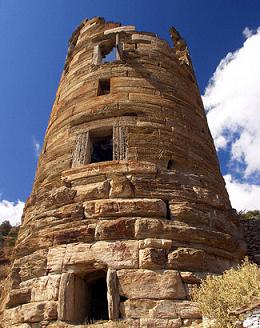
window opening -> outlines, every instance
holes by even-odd
[[[163,201],[165,202],[166,206],[166,218],[167,220],[171,220],[172,218],[171,219],[171,214],[169,202],[168,200]]]
[[[98,92],[98,96],[103,95],[109,94],[110,92],[110,79],[101,79],[100,81],[99,79]]]
[[[102,64],[105,63],[111,62],[115,61],[117,56],[116,48],[115,46],[106,54],[102,54]]]
[[[113,159],[113,140],[112,131],[110,132],[112,133],[107,136],[101,137],[91,137],[92,149],[91,155],[91,159],[90,163],[94,163],[106,161],[112,161]]]
[[[174,161],[173,160],[169,160],[168,162],[167,169],[169,170],[173,170],[174,168]]]

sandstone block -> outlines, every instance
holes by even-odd
[[[65,244],[69,243],[80,242],[87,242],[94,241],[95,237],[95,233],[96,225],[95,223],[86,224],[84,223],[82,227],[76,228],[77,227],[66,229],[61,229],[53,234],[53,245]]]
[[[51,249],[48,254],[48,270],[53,273],[60,273],[65,268],[67,271],[70,267],[77,271],[92,269],[98,267],[103,268],[108,266],[115,269],[120,268],[138,268],[138,241],[117,241],[115,242],[99,241],[93,244],[81,243],[55,247]]]
[[[161,249],[146,248],[144,249],[139,251],[139,267],[143,269],[162,269],[165,267],[166,263],[166,255],[165,250]]]
[[[128,299],[127,301],[123,302],[120,303],[120,311],[123,316],[127,318],[133,318],[150,317],[150,310],[154,308],[156,304],[156,300],[146,299],[140,299],[130,300]]]
[[[206,275],[210,275],[212,273],[202,272],[187,272],[184,271],[180,272],[181,277],[183,282],[185,283],[192,284],[200,284],[202,279],[204,279],[208,276]]]
[[[137,270],[120,270],[117,272],[119,283],[119,290],[120,294],[128,298],[135,299],[145,298],[152,299],[185,299],[186,295],[185,292],[184,287],[179,274],[177,271],[169,270],[162,270],[156,271],[141,269]]]
[[[31,289],[29,288],[22,288],[18,289],[10,290],[8,300],[5,307],[10,308],[30,302],[31,298]]]
[[[144,219],[140,219],[136,220],[135,231],[135,237],[138,239],[145,239],[148,237],[152,237],[157,238],[161,235],[163,224],[161,220],[155,219],[150,219],[142,218]]]
[[[53,204],[64,204],[72,202],[76,194],[76,190],[73,190],[69,188],[65,187],[61,187],[53,190],[50,195],[50,203]]]
[[[199,249],[187,248],[180,248],[174,251],[173,251],[168,254],[168,268],[180,270],[200,271],[213,272],[221,272],[231,267],[231,262],[226,259],[217,257],[209,254],[203,250]]]
[[[131,31],[135,31],[135,26],[130,26],[130,25],[128,26],[123,26],[117,27],[110,29],[104,31],[104,35],[105,35],[113,33],[126,32]]]
[[[140,249],[149,248],[168,249],[170,249],[172,245],[172,240],[167,239],[163,239],[147,238],[148,239],[140,240],[139,243],[139,247]]]
[[[24,318],[23,313],[21,310],[21,306],[16,306],[18,307],[7,309],[5,310],[4,315],[4,322],[6,325],[6,327],[19,323],[23,323],[24,322]]]
[[[77,192],[77,196],[79,200],[92,200],[97,199],[108,198],[109,191],[110,185],[108,181],[102,181],[104,182],[100,182],[83,185],[76,186],[74,187]]]
[[[129,179],[125,176],[113,176],[111,182],[110,181],[111,186],[110,193],[110,198],[130,198],[134,197],[134,188],[132,184]]]
[[[96,235],[95,233],[96,240],[111,240],[130,239],[134,239],[135,233],[135,219],[118,219],[114,220],[103,220],[98,223],[96,229]]]
[[[126,315],[126,316],[138,318],[139,317],[144,317],[158,319],[174,319],[178,318],[187,319],[201,319],[201,314],[198,308],[194,302],[186,301],[164,300],[151,300],[147,299],[130,299],[120,304],[120,307]]]
[[[182,324],[182,323],[181,319],[154,319],[142,318],[140,321],[140,328],[180,328]]]
[[[22,281],[28,280],[37,277],[41,276],[46,274],[46,270],[47,270],[46,266],[47,262],[46,260],[47,250],[43,249],[41,249],[31,254],[20,259],[14,261],[14,268],[13,272],[15,272],[15,268],[19,268],[19,279]]]
[[[44,319],[44,315],[45,303],[28,303],[30,304],[23,305],[22,310],[25,322],[39,322],[43,320]]]
[[[57,307],[57,303],[53,301],[51,302],[46,303],[44,313],[44,320],[53,321],[51,320],[56,320],[58,316]]]
[[[57,300],[58,298],[59,285],[60,281],[60,277],[59,273],[54,275],[50,275],[36,279],[34,280],[32,288],[31,299],[32,302],[48,301]]]
[[[96,259],[98,263],[102,263],[111,268],[117,269],[124,268],[138,268],[138,241],[122,241],[110,242],[100,241],[95,243],[92,247],[92,249],[95,254]]]
[[[193,271],[200,270],[205,270],[206,272],[205,263],[205,253],[203,250],[187,248],[180,248],[180,249],[173,251],[168,254],[168,268],[170,268],[180,270],[189,270]]]
[[[84,205],[84,213],[86,218],[105,217],[128,216],[136,216],[165,217],[166,213],[166,206],[164,202],[160,199],[111,199],[107,200],[100,200],[85,202]]]
[[[65,245],[60,246],[54,247],[49,249],[47,256],[47,268],[48,272],[57,273],[61,273],[63,266],[63,261],[66,251],[67,246]]]

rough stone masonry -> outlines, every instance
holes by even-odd
[[[14,252],[12,266],[2,301],[2,325],[6,328],[26,328],[57,327],[62,322],[70,322],[73,326],[100,319],[125,320],[129,327],[149,327],[172,328],[187,327],[201,318],[200,313],[190,299],[191,291],[207,273],[218,273],[238,263],[244,255],[245,248],[237,214],[231,207],[211,136],[186,43],[173,27],[170,31],[173,47],[153,33],[135,31],[135,26],[125,26],[96,17],[90,20],[84,20],[71,37],[65,65],[57,92],[38,165],[33,190],[26,204],[20,231]]]

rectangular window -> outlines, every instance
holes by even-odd
[[[72,158],[72,167],[78,167],[82,165],[107,161],[118,160],[127,160],[128,146],[127,138],[128,134],[128,127],[115,125],[114,127],[106,127],[93,130],[82,133],[76,136],[76,142],[75,147]]]
[[[98,87],[98,91],[97,95],[99,96],[109,94],[110,92],[110,79],[100,79],[99,82]]]
[[[106,161],[112,161],[113,159],[113,141],[112,130],[108,135],[104,136],[100,136],[90,135],[91,145],[91,156],[90,163],[94,163]]]

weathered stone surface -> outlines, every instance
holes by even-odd
[[[180,328],[182,325],[181,319],[152,319],[144,318],[140,320],[140,328]]]
[[[145,249],[139,251],[139,267],[145,269],[162,269],[165,267],[166,263],[166,253],[164,249],[145,248]]]
[[[126,317],[141,318],[167,319],[174,319],[178,318],[187,319],[201,319],[201,313],[197,307],[195,303],[188,301],[160,300],[149,299],[145,299],[131,299],[124,302],[120,304],[121,311]]]
[[[134,197],[134,188],[132,184],[129,179],[125,176],[113,176],[111,182],[110,181],[111,186],[110,193],[110,198],[130,198]]]
[[[15,327],[42,328],[63,325],[64,321],[82,324],[86,318],[95,319],[91,308],[98,308],[98,302],[91,293],[97,281],[103,289],[103,305],[107,298],[109,317],[127,319],[129,327],[185,327],[200,319],[198,311],[189,300],[191,291],[207,273],[219,273],[238,263],[245,253],[245,246],[237,215],[231,207],[219,166],[212,138],[209,131],[203,106],[186,43],[173,27],[170,32],[173,43],[173,47],[153,33],[135,31],[134,26],[124,26],[96,17],[82,22],[71,37],[63,73],[57,92],[38,165],[32,192],[25,206],[22,224],[14,251],[10,274],[5,283],[6,289],[0,302],[0,315],[4,328]],[[108,54],[116,47],[116,58],[110,62]],[[5,307],[3,321],[1,317],[1,310]]]
[[[119,270],[117,273],[119,281],[119,287],[120,295],[135,299],[141,298],[162,299],[185,299],[186,295],[179,273],[177,271],[169,270],[164,270],[156,271],[140,269],[138,270]]]
[[[108,266],[115,269],[118,268],[138,268],[138,241],[120,241],[114,242],[100,241],[93,244],[88,244],[82,243],[76,244],[72,244],[65,246],[60,246],[50,249],[48,256],[48,261],[47,266],[49,271],[53,273],[61,273],[64,269],[68,270],[72,268],[77,271],[88,270],[99,267],[104,267]]]
[[[202,279],[204,279],[209,275],[212,273],[202,272],[187,272],[184,271],[180,272],[181,277],[183,282],[193,284],[197,284],[201,283]]]
[[[112,199],[110,200],[101,200],[85,202],[84,205],[84,213],[86,218],[106,217],[127,216],[139,216],[164,217],[166,214],[166,209],[165,204],[162,200],[154,199]]]
[[[205,251],[199,249],[185,248],[180,248],[174,251],[173,251],[168,254],[168,268],[179,270],[185,270],[198,271],[202,270],[208,272],[221,272],[229,268],[231,264],[228,260],[207,254]]]
[[[60,275],[49,275],[44,277],[40,277],[40,278],[35,280],[32,285],[31,296],[31,301],[34,302],[38,302],[47,300],[50,301],[57,301],[58,299],[58,295],[60,279]]]
[[[31,290],[28,288],[19,288],[21,289],[16,289],[11,291],[8,296],[9,296],[9,298],[6,304],[6,308],[11,308],[20,305],[30,302],[31,298]]]
[[[50,200],[51,204],[56,204],[54,205],[60,204],[64,204],[72,202],[76,194],[76,190],[73,190],[69,188],[65,187],[61,187],[51,192],[50,196]]]
[[[172,240],[166,239],[162,239],[146,238],[148,239],[140,240],[139,245],[140,249],[147,248],[151,248],[166,249],[170,249],[172,245]]]
[[[92,184],[82,185],[74,187],[77,192],[77,196],[78,196],[80,200],[90,200],[99,199],[108,198],[109,190],[110,185],[108,181],[93,183]]]
[[[121,218],[123,219],[109,220],[103,220],[97,224],[96,232],[95,236],[97,241],[98,240],[111,240],[130,239],[134,239],[135,237],[135,219],[129,219]]]
[[[38,322],[44,319],[44,315],[45,303],[32,303],[22,306],[21,310],[23,314],[24,321],[27,322]]]

